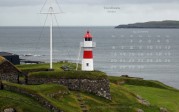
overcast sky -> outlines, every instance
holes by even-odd
[[[59,12],[65,12],[56,15],[59,25],[64,26],[115,26],[119,24],[125,24],[139,22],[151,21],[170,20],[179,20],[179,0],[56,0],[60,6],[60,10],[58,5],[53,4],[54,8],[54,11]],[[0,0],[0,26],[43,26],[46,16],[46,15],[39,14],[40,10],[42,9],[43,12],[47,12],[50,2],[47,0],[47,2],[43,9],[42,7],[46,0]],[[49,20],[48,18],[46,25],[49,25]],[[55,0],[50,0],[54,3],[55,3]],[[54,18],[54,24],[57,25]]]

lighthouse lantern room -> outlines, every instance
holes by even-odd
[[[94,71],[93,58],[93,50],[92,50],[95,46],[95,44],[92,40],[92,36],[88,30],[87,32],[84,36],[84,42],[82,43],[83,51],[82,67],[82,71]]]

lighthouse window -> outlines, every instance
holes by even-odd
[[[89,63],[86,63],[86,66],[89,66]]]
[[[92,41],[92,38],[85,38],[85,41]]]

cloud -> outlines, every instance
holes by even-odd
[[[175,2],[179,3],[179,1],[177,0],[108,0],[108,1],[113,3],[117,3],[121,4],[119,3],[124,4],[157,4],[170,3]]]
[[[1,0],[0,3],[0,7],[10,7],[23,6],[31,6],[43,4],[44,0]]]
[[[155,20],[164,20],[168,19],[175,20],[179,20],[178,9],[179,11],[179,0],[123,0],[57,0],[60,5],[61,8],[64,13],[57,15],[58,20],[59,18],[59,23],[61,26],[64,25],[80,25],[78,26],[87,25],[114,25],[131,23]],[[46,15],[41,15],[37,13],[39,13],[42,6],[46,0],[0,0],[0,11],[1,15],[0,22],[0,26],[16,26],[43,25],[44,20]],[[120,7],[121,8],[115,12],[117,13],[108,13],[109,11],[103,7],[107,5]],[[58,7],[54,7],[54,12],[59,12],[59,11]],[[48,9],[48,7],[44,7],[42,12],[46,12]]]
[[[58,2],[61,4],[67,4],[71,5],[74,4],[78,4],[95,5],[102,5],[119,4],[117,5],[124,4],[149,4],[154,3],[158,4],[167,3],[179,3],[179,0],[56,0]],[[24,6],[30,6],[39,5],[43,5],[46,0],[4,0],[0,0],[0,7],[7,7]],[[52,0],[54,1],[56,1],[54,0]],[[48,1],[50,0],[47,0]]]

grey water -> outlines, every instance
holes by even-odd
[[[94,53],[94,66],[96,70],[100,70],[105,72],[109,75],[119,76],[128,74],[127,75],[135,77],[141,77],[148,80],[158,80],[164,83],[179,89],[179,29],[116,29],[112,27],[54,27],[53,34],[53,61],[56,62],[63,60],[68,60],[74,62],[81,62],[81,60],[77,61],[78,56],[80,47],[80,42],[83,42],[83,37],[87,30],[89,30],[93,36],[93,41],[96,42],[96,48],[93,49]],[[0,27],[0,51],[10,52],[16,54],[20,55],[21,60],[22,59],[49,62],[49,28],[47,27],[44,28],[40,27]],[[80,60],[82,57],[82,50],[81,52]]]

